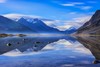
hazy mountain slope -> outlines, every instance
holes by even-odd
[[[97,10],[93,16],[92,16],[90,20],[86,22],[83,26],[78,29],[78,33],[82,33],[93,34],[100,34],[100,10]]]

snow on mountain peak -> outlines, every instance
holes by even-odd
[[[15,21],[17,21],[22,18],[26,19],[27,21],[31,22],[35,19],[33,18],[42,18],[39,16],[28,15],[20,14],[5,14],[7,15],[3,15],[3,16],[11,19]]]
[[[48,26],[59,29],[59,30],[64,31],[68,29],[70,30],[72,26],[73,27],[72,23],[68,23],[66,24],[60,25],[62,21],[57,20],[45,19],[39,16],[30,15],[18,14],[7,14],[2,16],[6,17],[15,21],[19,21],[19,20],[24,22],[25,21],[29,21],[27,22],[32,23],[37,24],[35,23],[41,24],[41,20],[42,21]],[[75,26],[74,26],[75,28],[77,27]],[[64,23],[65,23],[65,22],[64,21]]]
[[[72,26],[73,27],[70,27],[66,30],[69,30],[76,29],[76,28]]]

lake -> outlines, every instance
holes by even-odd
[[[100,55],[100,37],[98,36],[84,36],[80,37],[62,36],[49,36],[42,37],[36,36],[27,36],[21,37],[13,36],[11,37],[1,37],[0,40],[0,67],[90,67],[99,67]]]

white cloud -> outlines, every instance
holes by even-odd
[[[81,26],[87,21],[89,20],[91,16],[89,15],[83,15],[79,14],[75,12],[70,12],[67,14],[73,15],[73,13],[76,17],[73,18],[69,20],[45,20],[43,21],[42,19],[43,22],[49,26],[56,28],[62,31],[69,29],[71,27],[79,28]],[[16,14],[5,14],[7,15],[2,15],[9,18],[12,18],[14,20],[17,18],[24,17],[22,16],[27,16],[29,18],[42,18],[39,16],[30,15]],[[77,17],[77,14],[79,16],[80,15],[80,17]]]
[[[44,21],[44,23],[51,27],[57,28],[58,29],[62,31],[63,31],[71,27],[73,25],[65,25],[66,21],[56,20],[52,21]]]
[[[65,25],[63,26],[57,26],[56,28],[62,31],[64,31],[70,28],[72,25]]]
[[[70,3],[60,4],[63,6],[73,6],[85,4],[81,2],[72,2]]]
[[[85,16],[81,17],[73,18],[72,20],[66,21],[64,22],[66,22],[65,25],[68,26],[72,26],[78,28],[88,21],[91,17],[92,16]]]
[[[71,12],[68,14],[76,14],[76,12]]]
[[[84,22],[88,21],[91,17],[92,16],[85,16],[81,17],[73,18],[73,21],[78,22]]]
[[[47,25],[58,29],[63,31],[69,29],[71,27],[79,28],[81,26],[88,21],[91,17],[90,15],[84,15],[86,16],[72,18],[71,20],[67,20],[61,21],[62,20],[49,21],[44,21]],[[79,15],[79,14],[78,13],[78,15]]]
[[[27,18],[42,18],[40,16],[30,15],[19,14],[11,13],[12,14],[7,14],[3,15],[3,16],[11,19],[16,21],[22,17]]]
[[[5,0],[0,0],[0,3],[5,3],[7,1]]]
[[[6,17],[12,18],[16,17],[16,18],[24,16],[28,17],[37,18],[42,18],[40,16],[32,15],[19,14],[11,13],[12,14],[8,14],[2,15]]]
[[[75,4],[62,4],[62,6],[75,6]]]
[[[80,2],[73,2],[69,3],[61,4],[63,6],[69,6],[77,8],[84,10],[87,10],[92,8],[92,6],[82,6],[86,3]],[[87,3],[97,3],[94,1],[90,1]]]
[[[91,6],[80,6],[79,8],[83,10],[88,10],[92,8]]]

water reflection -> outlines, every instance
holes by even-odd
[[[77,40],[81,43],[88,49],[89,49],[94,56],[95,57],[94,64],[100,63],[100,37],[98,36],[87,36],[83,37],[77,37]]]
[[[71,41],[75,41],[75,39],[71,37],[66,37],[66,38],[62,36],[60,37],[12,37],[0,38],[0,54],[2,54],[10,51],[16,49],[20,50],[22,52],[26,51],[29,47],[30,48],[34,51],[38,51],[42,49],[48,44],[55,42],[61,39],[66,39],[67,41],[67,39]]]
[[[72,37],[68,36],[51,37],[30,37],[24,36],[26,37],[10,37],[0,38],[0,54],[3,54],[0,57],[0,66],[3,67],[7,66],[12,67],[12,66],[15,67],[26,67],[24,66],[29,67],[69,67],[82,66],[86,67],[87,66],[94,66],[94,67],[98,65],[92,65],[92,61],[94,61],[94,63],[98,63],[100,59],[100,54],[99,41],[100,43],[99,39],[100,39],[99,37],[92,37],[94,36],[88,37],[76,37],[76,39]],[[92,51],[92,55],[91,53]],[[83,44],[80,44],[81,43]],[[15,50],[16,49],[18,50]],[[18,52],[19,51],[21,52]]]

